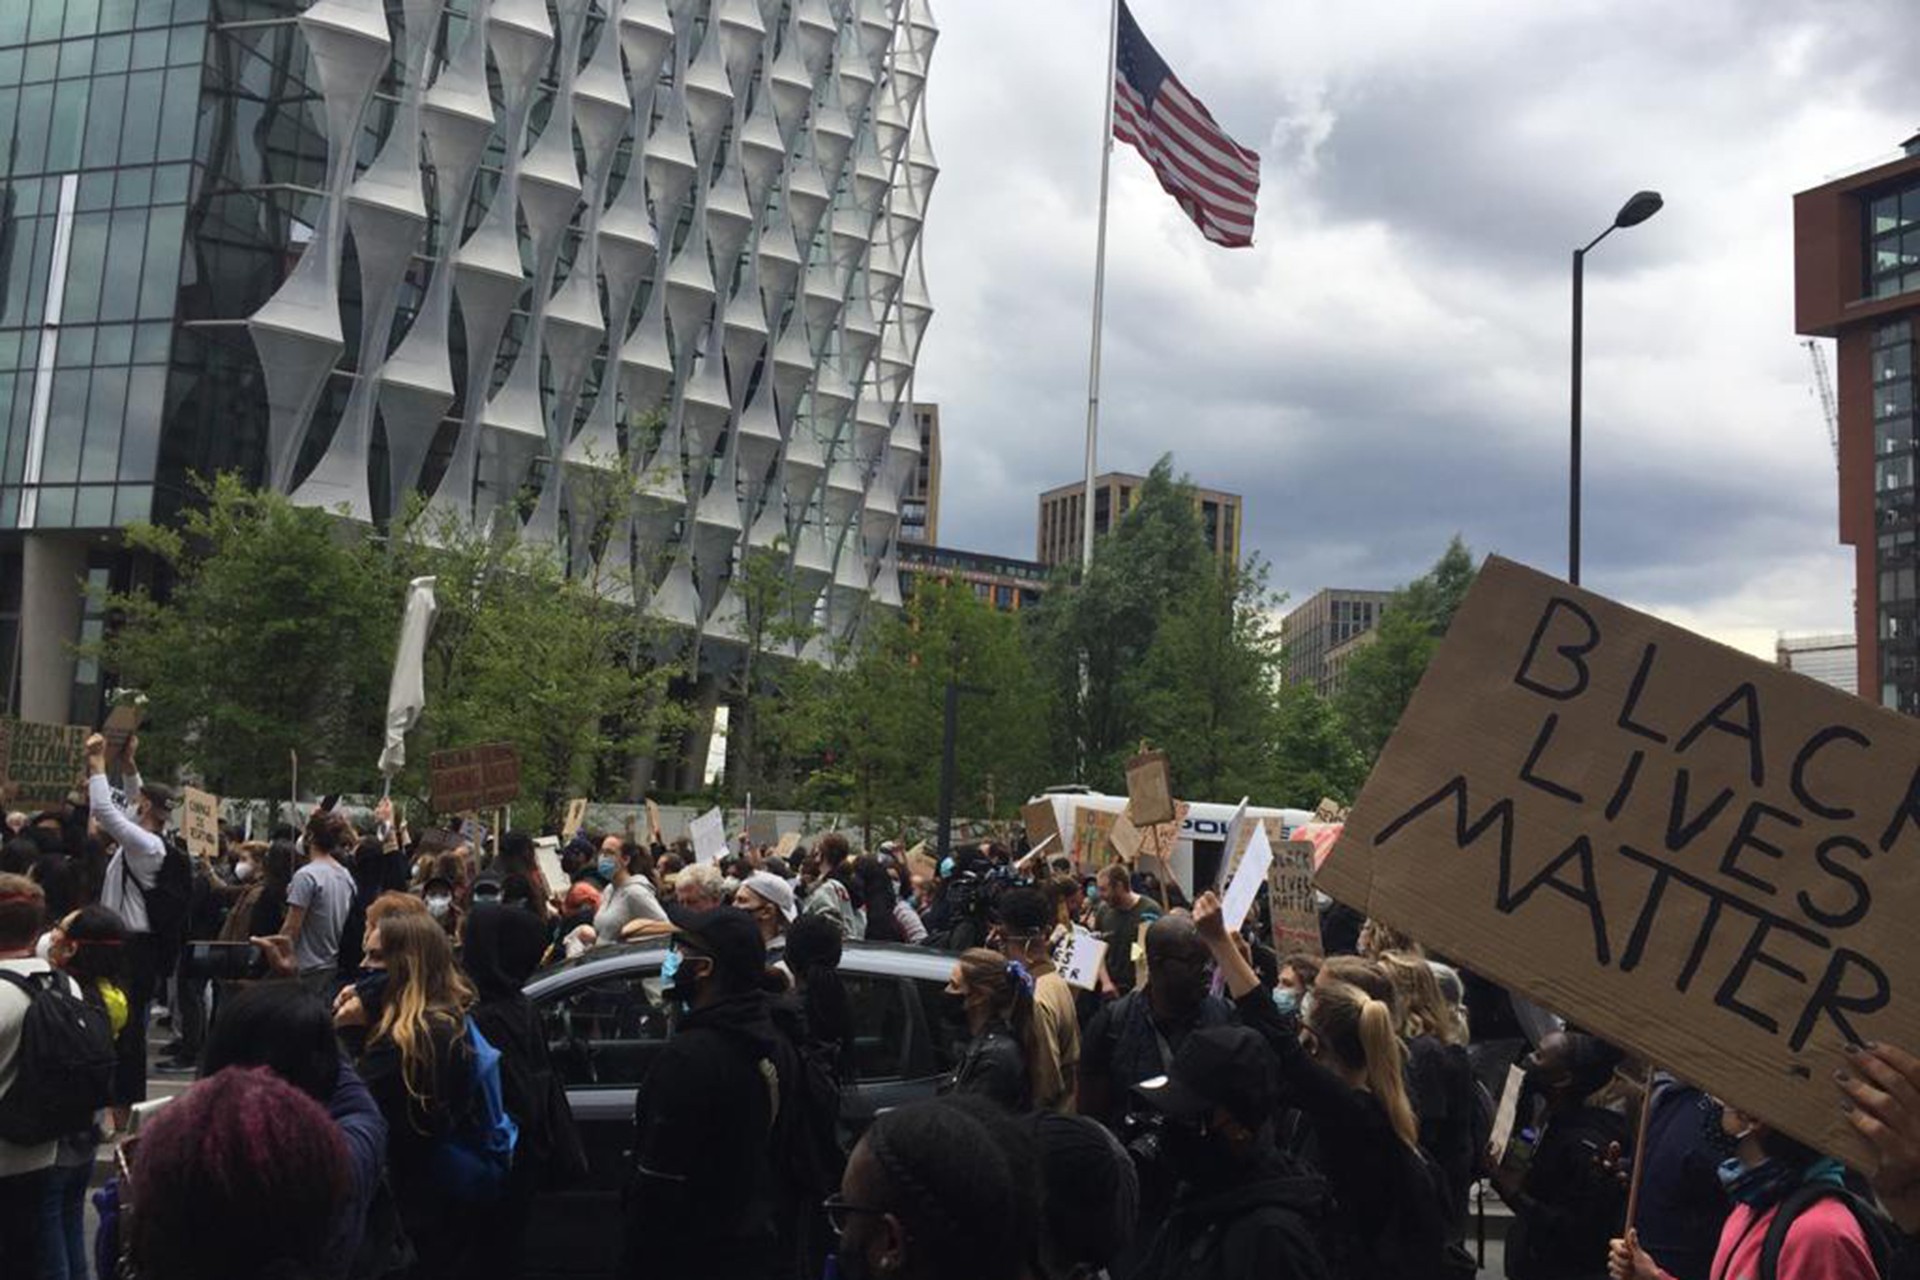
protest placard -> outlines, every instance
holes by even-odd
[[[1084,873],[1096,870],[1111,860],[1109,854],[1109,840],[1117,814],[1084,806],[1076,806],[1074,813],[1072,856],[1076,867]]]
[[[107,741],[109,773],[114,772],[115,762],[122,761],[127,743],[135,735],[143,717],[143,709],[138,703],[123,703],[113,707],[103,722],[101,732]]]
[[[1049,835],[1060,835],[1053,804],[1050,800],[1041,799],[1022,806],[1022,820],[1030,847],[1037,845]]]
[[[724,820],[721,809],[716,807],[692,820],[689,826],[689,834],[696,858],[704,862],[716,862],[727,853],[727,844]]]
[[[1240,929],[1253,905],[1260,886],[1267,880],[1274,853],[1265,824],[1251,824],[1252,830],[1249,846],[1230,880],[1222,897],[1222,913],[1227,930],[1233,932]]]
[[[648,841],[663,841],[663,834],[661,824],[661,815],[657,803],[651,799],[647,799],[644,804],[648,822]]]
[[[569,880],[559,856],[559,840],[549,835],[534,839],[534,850],[536,863],[551,893],[561,895],[568,891]]]
[[[1331,894],[1823,1151],[1861,1162],[1868,1153],[1841,1112],[1832,1077],[1850,1040],[1920,1044],[1920,953],[1910,945],[1920,833],[1920,723],[1496,557],[1482,569],[1317,878]]]
[[[1062,977],[1070,986],[1089,991],[1096,989],[1100,970],[1104,962],[1108,944],[1086,929],[1076,926],[1068,936],[1063,946],[1059,967]]]
[[[1502,1093],[1497,1105],[1488,1145],[1494,1164],[1498,1166],[1504,1163],[1518,1114],[1519,1102],[1524,1089],[1525,1071],[1517,1064],[1509,1067]]]
[[[512,803],[520,795],[520,764],[515,746],[510,743],[492,743],[454,750],[433,752],[429,759],[429,775],[432,807],[437,814],[453,814],[495,808]]]
[[[1313,847],[1313,864],[1316,868],[1325,861],[1344,829],[1344,822],[1314,822],[1303,824],[1290,833],[1290,839],[1306,841]]]
[[[9,805],[24,810],[55,808],[65,803],[69,793],[84,786],[86,774],[85,743],[91,732],[84,726],[48,724],[0,716],[0,779],[3,783]]]
[[[1313,880],[1314,848],[1310,842],[1294,839],[1277,846],[1268,874],[1271,925],[1274,949],[1281,956],[1293,953],[1321,954],[1322,946]]]
[[[581,797],[569,801],[563,824],[561,839],[570,841],[584,824],[589,802],[587,798]]]
[[[1138,856],[1144,839],[1141,829],[1135,825],[1126,810],[1116,815],[1109,834],[1109,843],[1121,860],[1132,865]]]
[[[218,856],[220,835],[218,818],[219,804],[218,798],[197,788],[186,787],[183,794],[179,829],[192,857],[211,860]]]
[[[1129,798],[1129,811],[1135,824],[1143,827],[1173,820],[1174,812],[1169,764],[1167,754],[1161,751],[1146,751],[1129,759],[1126,769],[1126,779]]]

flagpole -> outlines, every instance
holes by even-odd
[[[1083,507],[1083,575],[1091,569],[1095,531],[1094,510],[1101,361],[1101,337],[1103,314],[1109,180],[1114,124],[1117,42],[1120,0],[1110,0],[1109,45],[1105,79],[1105,105],[1101,143],[1102,152],[1095,275],[1093,299]]]

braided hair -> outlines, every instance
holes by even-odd
[[[879,1170],[884,1187],[881,1205],[905,1226],[910,1250],[907,1273],[911,1280],[1017,1280],[1035,1249],[1036,1202],[1030,1186],[1023,1186],[1011,1152],[979,1110],[943,1100],[915,1104],[884,1112],[861,1140]]]

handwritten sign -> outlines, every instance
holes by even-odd
[[[1077,806],[1074,811],[1072,856],[1076,867],[1084,871],[1090,871],[1105,865],[1110,859],[1107,852],[1117,814],[1099,810],[1086,806]]]
[[[1022,806],[1022,820],[1030,847],[1037,846],[1050,835],[1060,835],[1052,801],[1041,799]]]
[[[569,801],[562,828],[561,839],[570,841],[578,832],[584,824],[589,802],[584,796]]]
[[[432,806],[436,813],[451,814],[501,807],[515,801],[520,795],[520,764],[516,749],[511,743],[493,743],[455,750],[433,752],[429,759],[429,769]]]
[[[20,809],[46,809],[64,804],[69,793],[84,785],[86,773],[85,742],[91,731],[85,726],[57,725],[0,717],[0,780],[4,780],[8,801]]]
[[[1131,819],[1128,812],[1124,811],[1116,816],[1109,833],[1109,842],[1121,860],[1132,864],[1138,856],[1144,840],[1143,834]]]
[[[1327,892],[1826,1152],[1863,1164],[1870,1158],[1840,1110],[1831,1078],[1851,1040],[1920,1044],[1920,954],[1910,943],[1920,875],[1920,723],[1496,557],[1483,568],[1318,877]]]
[[[1169,762],[1166,753],[1161,751],[1148,751],[1135,756],[1128,761],[1126,773],[1130,812],[1135,823],[1144,827],[1172,820],[1174,816]]]
[[[1071,986],[1087,991],[1095,990],[1109,944],[1083,928],[1075,927],[1062,944],[1057,966],[1064,980]]]
[[[1292,953],[1322,954],[1318,912],[1313,883],[1314,847],[1309,841],[1287,840],[1277,848],[1267,874],[1273,944],[1277,953],[1283,956]]]
[[[188,787],[184,791],[180,824],[182,836],[191,855],[196,858],[211,860],[218,856],[220,836],[218,818],[219,802],[217,797],[196,788]]]
[[[789,861],[803,838],[799,832],[789,832],[781,836],[774,849],[774,855]]]
[[[126,745],[136,732],[142,720],[143,710],[139,705],[130,703],[113,706],[102,725],[101,732],[107,741],[109,769],[110,773],[114,762],[123,760]]]
[[[659,841],[663,839],[660,810],[655,801],[648,799],[644,803],[648,821],[648,837],[650,841]]]
[[[697,860],[705,862],[716,862],[727,853],[727,842],[723,815],[720,808],[716,807],[693,819],[689,827],[689,833]]]

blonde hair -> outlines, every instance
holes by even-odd
[[[1376,961],[1390,979],[1397,997],[1400,1035],[1408,1039],[1423,1035],[1432,1037],[1446,1044],[1465,1043],[1464,1030],[1454,1009],[1446,1000],[1431,967],[1424,959],[1402,952],[1384,952]]]
[[[1042,1068],[1039,1038],[1042,1033],[1036,1022],[1034,995],[1029,985],[1032,980],[1030,975],[1023,979],[1015,974],[1008,959],[999,952],[985,948],[973,948],[961,953],[957,961],[967,993],[981,992],[990,1012],[1005,1019],[1021,1048],[1033,1097],[1037,1099],[1042,1095]]]
[[[1381,1103],[1398,1138],[1410,1148],[1417,1148],[1417,1124],[1404,1082],[1405,1057],[1389,1005],[1351,985],[1322,977],[1306,1005],[1305,1022],[1324,1049],[1348,1070],[1362,1073],[1365,1089]]]
[[[1425,955],[1423,949],[1406,934],[1380,921],[1369,918],[1363,925],[1359,938],[1360,954],[1369,959],[1377,959],[1387,952],[1399,952],[1419,956]]]
[[[442,926],[425,912],[402,912],[387,915],[380,923],[378,934],[389,979],[381,1015],[368,1038],[368,1044],[391,1043],[400,1055],[402,1079],[410,1099],[424,1110],[430,1105],[435,1089],[434,1023],[450,1024],[456,1031],[475,1000],[474,990],[456,965],[450,941]]]

